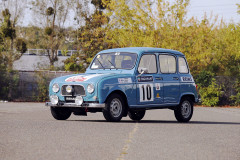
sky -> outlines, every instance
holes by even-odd
[[[218,16],[219,22],[222,17],[225,22],[230,23],[228,22],[240,23],[240,14],[237,13],[237,3],[240,4],[240,0],[190,0],[190,4],[187,9],[188,9],[187,19],[188,18],[195,17],[199,20],[202,20],[204,16],[205,12],[208,18],[212,15],[213,16],[219,15]],[[25,26],[33,24],[31,19],[32,19],[30,10],[29,12],[28,10],[25,15],[24,22],[24,23],[20,24]],[[75,24],[71,21],[66,22],[66,26],[72,26]],[[170,2],[175,0],[169,0]],[[74,16],[73,13],[72,16]]]
[[[187,16],[190,17],[195,16],[193,17],[197,17],[199,20],[203,19],[204,14],[206,11],[207,16],[211,17],[210,16],[211,14],[215,15],[219,15],[218,16],[219,19],[223,18],[226,22],[231,22],[240,23],[240,14],[237,14],[237,3],[240,4],[240,0],[190,0],[190,4],[188,7],[188,12]]]

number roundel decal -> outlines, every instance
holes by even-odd
[[[153,91],[153,84],[139,84],[140,101],[141,102],[149,101],[153,101],[153,96],[154,98]]]

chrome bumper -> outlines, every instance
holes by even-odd
[[[45,105],[45,106],[58,107],[75,107],[82,108],[80,107],[85,108],[105,108],[105,103],[101,104],[97,103],[84,103],[81,105],[80,106],[75,104],[76,103],[67,103],[61,102],[55,105],[50,102],[46,102]]]

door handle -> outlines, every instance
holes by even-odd
[[[179,78],[177,77],[173,77],[173,80],[179,80]]]
[[[163,80],[163,77],[155,77],[155,80]]]

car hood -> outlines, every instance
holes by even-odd
[[[102,79],[108,77],[116,75],[115,73],[109,73],[107,74],[76,74],[64,76],[56,78],[51,82],[54,83],[52,82],[57,83],[63,83],[67,84],[80,83],[92,83],[97,82]]]

